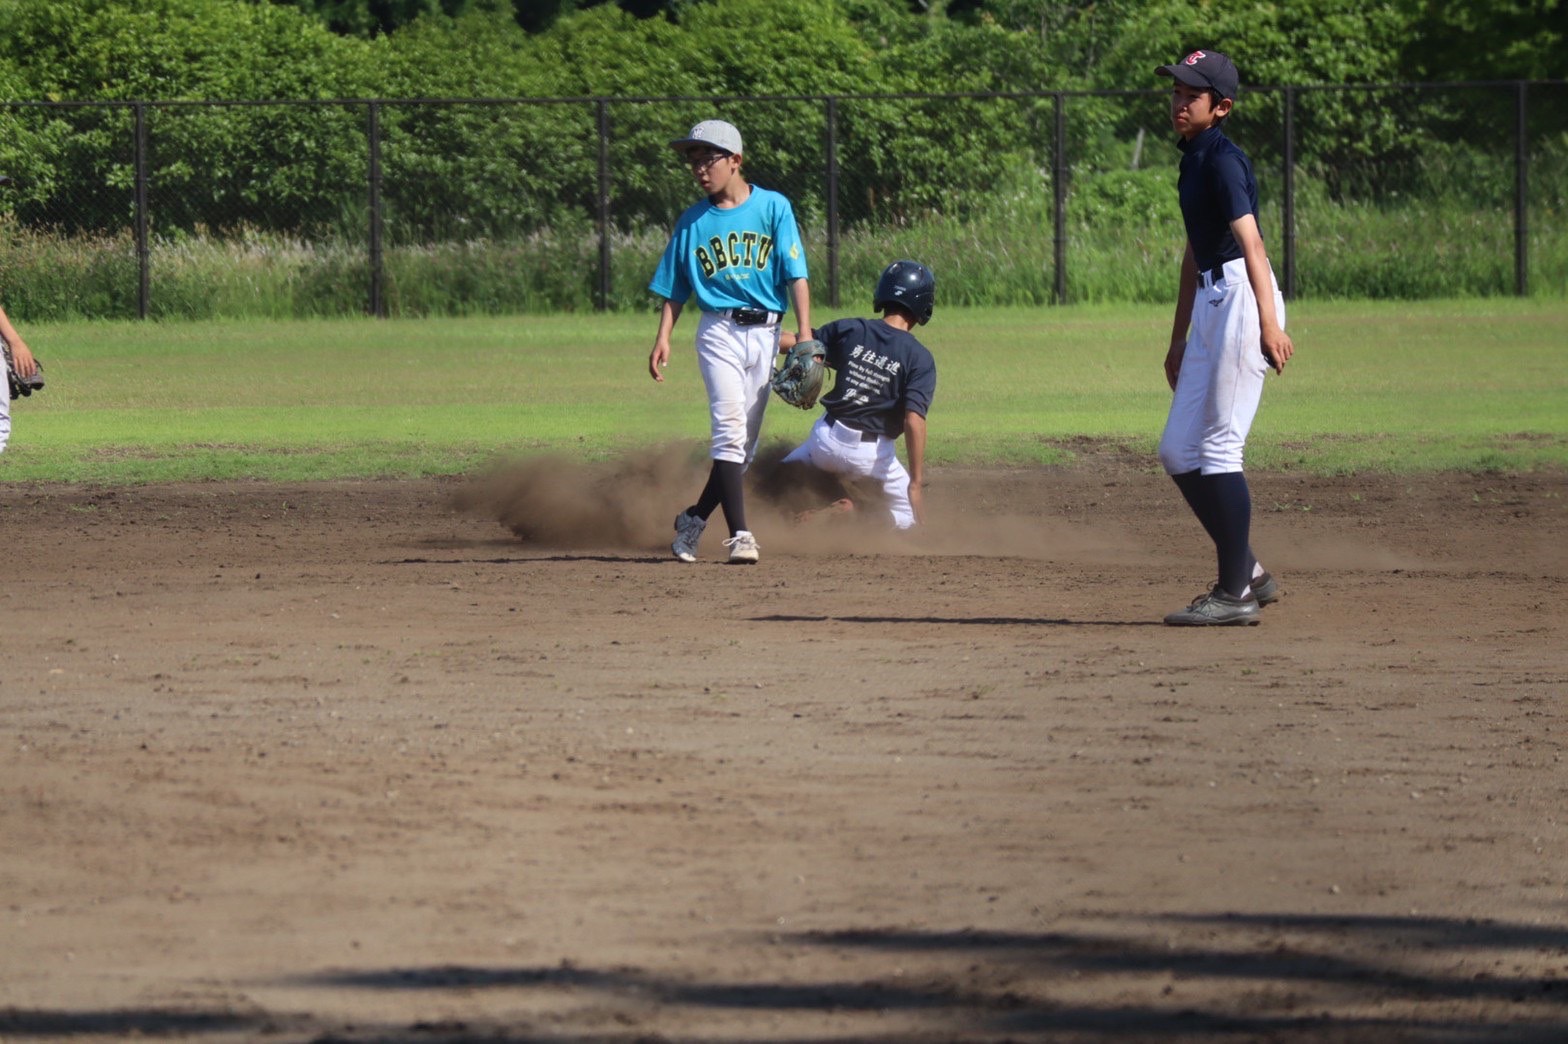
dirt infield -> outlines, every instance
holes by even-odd
[[[756,497],[759,566],[723,566],[716,524],[693,567],[668,557],[669,519],[696,490],[689,462],[669,453],[588,470],[518,462],[476,481],[186,485],[107,490],[0,486],[0,533],[12,553],[0,593],[0,1040],[533,1041],[1564,1041],[1568,1029],[1568,476],[1253,477],[1256,546],[1285,592],[1258,628],[1193,632],[1158,625],[1205,586],[1212,555],[1173,487],[1141,462],[1107,453],[1074,470],[935,471],[928,532],[905,544],[850,517],[799,529]]]

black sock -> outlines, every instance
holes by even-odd
[[[1197,471],[1171,476],[1216,547],[1219,585],[1229,594],[1237,596],[1249,586],[1256,561],[1249,544],[1251,508],[1250,492],[1243,473],[1239,472],[1205,476]]]
[[[743,486],[745,465],[738,462],[714,460],[710,485],[716,479],[718,486],[718,494],[732,538],[738,532],[748,529],[745,517]]]
[[[686,510],[690,513],[706,521],[718,507],[722,498],[722,487],[718,470],[719,461],[713,461],[707,481],[696,503]]]

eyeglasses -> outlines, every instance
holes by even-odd
[[[699,154],[692,154],[687,156],[688,165],[695,172],[705,171],[721,160],[729,158],[731,154],[723,152],[710,152]]]

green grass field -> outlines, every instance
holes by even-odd
[[[46,366],[47,389],[13,404],[13,441],[0,459],[0,481],[124,483],[241,478],[284,480],[462,474],[507,454],[550,450],[597,460],[637,446],[706,439],[706,403],[693,360],[691,317],[676,328],[675,355],[663,386],[645,374],[654,317],[613,315],[372,321],[24,324],[23,333]],[[1297,356],[1282,378],[1271,377],[1249,447],[1249,468],[1327,472],[1524,469],[1568,467],[1568,302],[1495,298],[1449,302],[1308,302],[1290,309]],[[1082,438],[1113,442],[1152,455],[1169,397],[1160,368],[1172,313],[1168,305],[942,310],[921,334],[937,355],[941,381],[931,417],[931,458],[935,464],[994,465],[1069,462]],[[813,416],[773,403],[763,440],[803,438]]]

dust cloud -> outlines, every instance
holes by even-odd
[[[926,524],[904,533],[893,528],[877,486],[845,480],[803,465],[782,463],[791,445],[780,441],[763,445],[747,474],[747,522],[765,550],[788,553],[950,555],[1113,560],[1124,555],[1128,542],[1120,530],[1100,522],[1093,527],[1011,510],[1009,490],[1017,481],[1005,472],[934,470],[926,495]],[[494,519],[525,544],[558,549],[609,549],[667,554],[674,516],[694,502],[706,481],[710,464],[703,444],[674,444],[634,450],[604,461],[586,462],[548,453],[503,459],[471,478],[453,495],[454,507],[465,513]],[[719,556],[723,512],[715,512],[703,555]],[[853,501],[856,510],[801,516],[846,497]]]

